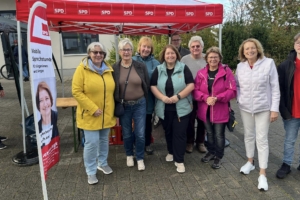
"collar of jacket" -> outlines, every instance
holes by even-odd
[[[154,58],[155,57],[151,54],[144,58],[143,58],[139,53],[134,56],[139,60],[148,61]]]
[[[226,76],[226,69],[227,71],[226,67],[228,67],[229,68],[227,64],[225,64],[219,63],[218,66],[218,71],[216,75],[215,80],[216,80],[220,77]],[[206,80],[208,77],[207,77],[209,70],[209,65],[207,64],[205,68],[203,68],[207,70],[204,70],[205,74],[203,74]]]
[[[174,70],[173,74],[183,71],[184,69],[185,64],[177,60],[175,64]],[[166,73],[167,75],[167,69],[166,62],[163,62],[162,67],[162,72]]]
[[[84,68],[88,70],[92,71],[96,73],[96,72],[93,68],[92,66],[89,66],[88,61],[89,57],[84,57],[81,62]],[[110,69],[105,70],[104,73],[110,71],[108,72],[112,72],[114,71],[111,65],[105,61],[102,62]]]
[[[288,59],[292,61],[293,63],[296,59],[297,54],[295,50],[291,50],[288,56]]]

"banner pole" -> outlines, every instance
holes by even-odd
[[[23,80],[22,76],[23,72],[22,53],[22,46],[20,26],[20,21],[17,21],[17,25],[18,49],[18,57],[19,67],[18,65],[19,71],[19,80],[20,90],[21,104],[22,122],[22,126],[23,144],[23,151],[26,156],[26,147],[25,130],[25,124],[24,107],[24,95]]]

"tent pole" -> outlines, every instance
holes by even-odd
[[[23,79],[22,77],[23,75],[22,71],[23,73],[22,52],[22,46],[20,26],[20,21],[17,21],[17,28],[18,46],[18,50],[19,68],[19,76],[20,92],[21,102],[22,120],[22,124],[23,146],[24,150],[23,151],[25,155],[26,153],[26,148],[25,131],[25,124],[24,107],[24,96]]]
[[[119,60],[119,56],[118,45],[118,38],[119,38],[116,34],[114,38],[115,40],[115,46],[116,58],[116,62],[120,61]]]
[[[222,53],[222,24],[219,24],[219,48]]]
[[[66,96],[64,94],[64,77],[63,68],[63,64],[62,57],[63,59],[62,50],[62,32],[59,32],[60,37],[59,39],[60,43],[59,47],[60,45],[60,59],[61,69],[62,83],[62,97]]]

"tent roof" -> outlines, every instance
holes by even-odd
[[[74,32],[106,34],[146,35],[165,34],[171,34],[175,32],[182,33],[191,32],[222,23],[223,17],[223,4],[211,4],[196,0],[39,0],[47,5],[47,14],[49,29],[53,31]],[[30,8],[36,0],[16,0],[16,7],[17,19],[23,22],[27,22]]]

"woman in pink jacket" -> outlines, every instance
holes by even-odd
[[[206,67],[198,71],[195,81],[194,98],[198,103],[198,109],[197,114],[199,119],[203,121],[207,132],[207,146],[208,152],[201,160],[202,162],[207,163],[211,160],[215,160],[211,167],[214,169],[220,168],[221,160],[224,154],[225,138],[225,128],[229,118],[229,101],[236,97],[236,86],[234,77],[231,70],[228,66],[221,63],[222,57],[220,50],[216,47],[212,47],[207,50],[205,58],[207,63]]]

